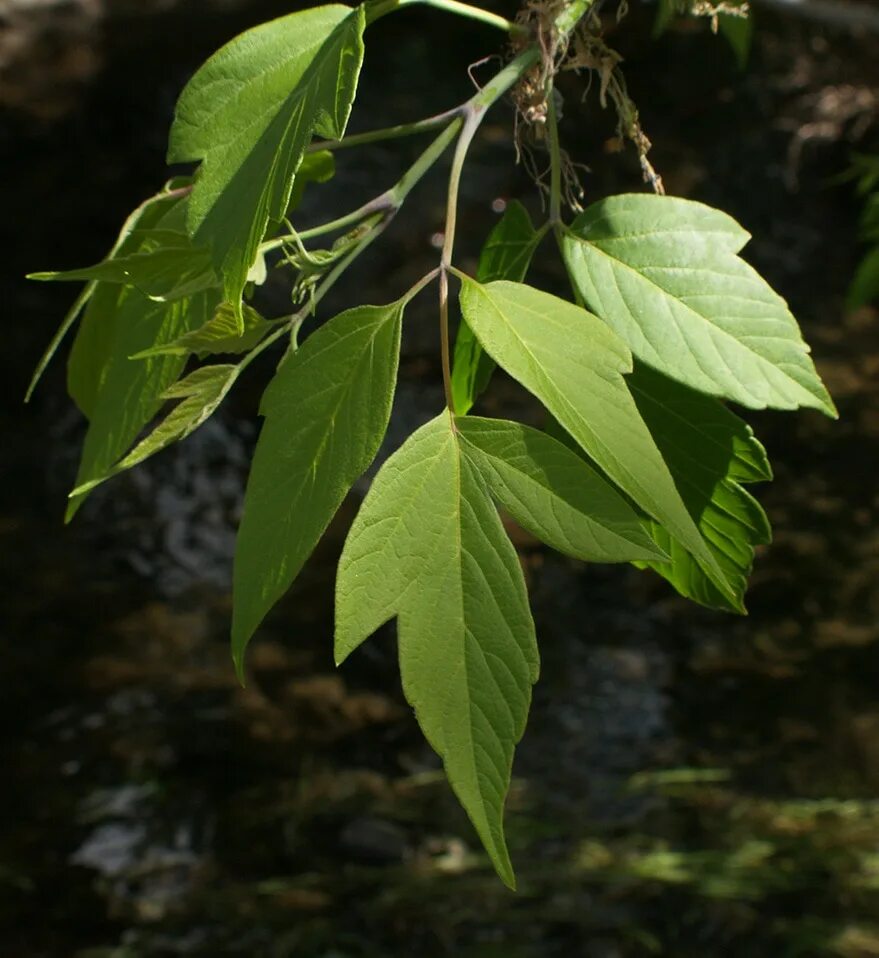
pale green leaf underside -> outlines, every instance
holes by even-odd
[[[466,456],[479,468],[494,498],[521,526],[554,549],[581,560],[611,562],[665,558],[665,554],[654,545],[634,511],[617,491],[579,456],[545,433],[515,422],[462,416],[456,423]]]
[[[171,163],[201,161],[188,209],[187,228],[198,244],[210,247],[217,270],[223,277],[225,297],[237,310],[247,277],[270,220],[280,221],[288,209],[294,177],[306,147],[315,132],[332,139],[342,137],[353,101],[363,57],[364,10],[331,4],[282,17],[249,30],[219,50],[194,76],[180,96],[170,137],[168,158]]]
[[[632,356],[623,342],[602,322],[582,308],[525,285],[501,281],[484,285],[462,276],[461,309],[488,354],[538,398],[602,470],[644,511],[668,528],[671,533],[722,580],[722,574],[684,504],[669,471],[626,386],[624,374],[632,370]]]
[[[628,380],[635,401],[670,469],[684,501],[727,581],[734,588],[734,600],[717,587],[711,574],[662,528],[652,523],[652,537],[671,557],[671,562],[647,563],[685,596],[705,605],[744,613],[744,598],[756,545],[767,544],[771,538],[770,525],[759,503],[742,487],[742,483],[768,481],[773,477],[765,451],[748,425],[714,399],[675,382],[640,364]]]
[[[403,306],[402,301],[388,306],[355,308],[336,317],[312,334],[282,365],[264,393],[261,410],[265,420],[252,463],[236,547],[234,571],[232,645],[237,667],[241,672],[245,647],[264,616],[292,583],[356,479],[366,470],[377,452],[385,432],[391,409],[398,364]]]
[[[256,346],[272,328],[272,324],[268,322],[252,307],[244,305],[242,310],[243,332],[240,331],[239,321],[232,306],[227,303],[221,303],[209,321],[202,326],[185,334],[172,342],[154,347],[131,358],[140,359],[162,354],[184,356],[194,354],[200,357],[219,354],[238,354],[248,352]]]
[[[476,276],[477,280],[482,283],[502,279],[519,282],[524,279],[543,233],[535,231],[525,206],[514,200],[507,207],[501,219],[492,230],[481,251]],[[463,317],[456,336],[451,385],[455,411],[460,415],[466,414],[487,386],[495,367],[494,361],[486,354]]]
[[[791,409],[805,405],[835,416],[834,405],[816,372],[796,322],[784,302],[747,262],[737,255],[750,237],[730,216],[701,204],[676,198],[650,195],[618,195],[598,202],[582,213],[565,233],[563,249],[571,276],[584,303],[613,328],[638,358],[667,375],[702,392],[731,399],[748,407]]]
[[[523,732],[538,667],[538,654],[522,571],[515,552],[504,531],[484,481],[459,442],[447,411],[420,429],[383,465],[353,524],[339,564],[336,594],[336,659],[340,662],[385,622],[397,617],[400,664],[404,691],[429,742],[443,760],[448,779],[471,820],[500,876],[512,888],[514,877],[503,833],[503,807],[510,780],[513,751]]]

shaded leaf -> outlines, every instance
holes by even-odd
[[[512,201],[507,207],[500,221],[495,225],[481,251],[477,273],[477,281],[484,282],[503,279],[519,282],[524,280],[534,253],[544,233],[535,231],[526,208],[517,201]],[[469,412],[478,396],[486,389],[495,368],[495,363],[484,351],[463,317],[460,322],[456,338],[451,383],[455,411],[461,416]]]
[[[327,150],[317,150],[317,151],[305,154],[295,176],[288,206],[288,214],[296,210],[301,203],[306,189],[310,183],[321,184],[330,181],[335,174],[335,159],[333,153]]]
[[[724,581],[733,586],[733,597],[718,588],[711,573],[660,526],[653,522],[651,531],[655,542],[671,556],[671,562],[645,563],[669,581],[683,595],[703,605],[744,613],[744,595],[752,566],[755,545],[768,544],[771,538],[770,522],[759,504],[741,485],[773,478],[766,453],[749,426],[716,400],[695,391],[639,364],[627,381],[639,409],[667,463],[685,503],[723,573]]]
[[[718,17],[718,24],[720,32],[726,39],[733,51],[740,69],[744,69],[747,65],[753,41],[754,24],[752,12],[745,16],[730,15],[720,13]]]
[[[187,234],[175,230],[163,229],[135,229],[130,234],[130,240],[136,251],[126,254],[118,252],[99,263],[89,267],[64,271],[35,273],[28,275],[30,279],[46,281],[100,281],[104,283],[133,286],[152,299],[167,301],[183,298],[217,285],[217,278],[212,268],[209,250],[193,246]]]
[[[638,358],[673,378],[703,392],[730,399],[752,408],[774,407],[786,410],[807,405],[834,417],[836,410],[812,363],[796,322],[784,302],[738,254],[750,236],[729,216],[701,204],[669,197],[648,195],[620,195],[603,200],[589,207],[564,234],[563,249],[570,273],[584,302],[617,332]]]
[[[465,454],[481,472],[493,496],[522,527],[556,550],[579,559],[606,562],[618,562],[636,559],[663,559],[666,555],[653,544],[636,514],[619,493],[579,456],[545,433],[514,422],[463,416],[456,423]]]
[[[353,101],[363,55],[362,35],[365,21],[363,8],[328,5],[285,16],[251,29],[224,46],[196,72],[179,99],[170,136],[168,156],[169,163],[201,161],[187,213],[187,227],[197,244],[211,248],[214,265],[223,278],[224,298],[239,310],[243,289],[270,219],[279,223],[289,207],[294,177],[314,132],[335,140],[343,135]]]
[[[528,286],[501,281],[484,285],[462,276],[461,306],[465,316],[487,352],[541,401],[601,469],[643,510],[662,524],[722,579],[722,574],[683,503],[667,467],[628,390],[623,374],[632,370],[632,356],[623,342],[603,323],[584,309]]]
[[[256,346],[273,327],[252,307],[244,305],[242,311],[244,331],[239,333],[239,322],[232,305],[223,302],[217,308],[212,317],[202,326],[185,334],[172,342],[160,345],[134,355],[132,359],[141,359],[159,355],[171,355],[186,356],[194,354],[201,358],[209,355],[224,354],[238,354],[248,352]]]
[[[868,252],[861,261],[848,290],[846,302],[849,309],[853,310],[879,300],[879,245]]]
[[[261,620],[292,583],[356,479],[366,470],[379,448],[387,426],[396,382],[403,307],[403,301],[385,307],[364,306],[344,312],[317,330],[281,366],[264,393],[261,410],[265,420],[252,463],[235,554],[232,640],[235,663],[241,675],[245,648]]]
[[[442,758],[448,778],[502,879],[513,888],[514,878],[503,832],[503,808],[509,785],[514,746],[523,733],[538,666],[538,654],[522,571],[478,470],[461,450],[449,413],[445,412],[413,434],[380,470],[351,528],[340,560],[336,591],[336,658],[339,663],[380,626],[397,616],[400,665],[404,692],[427,739]]]

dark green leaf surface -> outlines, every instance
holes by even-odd
[[[245,648],[261,620],[292,583],[356,479],[366,470],[379,448],[387,426],[397,374],[403,305],[402,301],[388,306],[356,308],[341,314],[317,330],[282,365],[264,393],[261,410],[265,420],[253,460],[237,542],[234,568],[233,653],[240,675]]]
[[[504,531],[482,476],[463,450],[447,411],[413,434],[380,470],[351,528],[339,566],[336,595],[336,660],[341,662],[382,624],[396,617],[403,689],[425,735],[442,759],[450,783],[472,821],[499,875],[511,888],[515,883],[503,832],[503,807],[509,785],[514,747],[523,733],[538,667],[538,654],[522,571],[515,552]]]
[[[636,514],[619,493],[580,457],[553,438],[539,431],[515,422],[463,416],[456,421],[465,456],[475,464],[486,481],[493,496],[520,525],[554,549],[578,559],[605,562],[618,562],[636,559],[663,559],[666,555],[653,544]]]
[[[487,352],[540,400],[585,451],[638,506],[663,525],[722,580],[722,574],[686,508],[663,459],[628,390],[623,374],[632,371],[632,356],[622,341],[599,319],[579,307],[531,287],[503,281],[483,285],[464,276],[461,297],[462,311]]]
[[[144,360],[132,360],[131,356],[157,344],[173,341],[186,331],[203,325],[216,307],[218,291],[207,291],[190,298],[167,303],[154,302],[133,288],[122,288],[123,292],[113,311],[113,332],[89,416],[90,421],[74,488],[86,486],[106,477],[161,406],[161,395],[179,376],[186,359],[176,356],[157,356]],[[80,494],[71,498],[68,510],[68,519],[74,515],[84,497]]]
[[[785,303],[738,254],[750,237],[730,216],[698,203],[669,197],[646,195],[619,195],[598,202],[581,214],[564,236],[563,247],[570,274],[585,303],[625,341],[637,357],[667,375],[702,392],[731,399],[749,407],[791,409],[806,405],[833,416],[836,410],[808,355],[809,349]]]
[[[515,200],[509,203],[501,219],[491,232],[481,252],[477,272],[477,280],[483,283],[502,279],[519,282],[524,280],[536,249],[543,234],[534,229],[529,214],[522,204]],[[460,415],[468,413],[477,398],[487,387],[495,368],[495,363],[485,352],[463,316],[458,329],[455,346],[451,384],[455,412]]]
[[[128,237],[138,251],[127,254],[116,253],[100,263],[88,267],[59,272],[32,273],[28,278],[46,281],[92,281],[133,286],[152,299],[168,301],[187,297],[217,285],[218,281],[211,265],[209,250],[195,247],[185,233],[169,229],[135,230]]]
[[[269,221],[281,221],[288,209],[295,175],[306,147],[314,132],[335,140],[343,135],[356,90],[363,54],[364,10],[329,4],[265,23],[237,37],[210,58],[194,76],[180,96],[170,137],[168,157],[170,163],[201,161],[187,213],[187,226],[196,243],[211,248],[214,265],[223,278],[224,298],[238,310],[243,289]]]
[[[671,562],[647,563],[685,596],[705,605],[744,613],[744,596],[753,561],[754,547],[771,541],[771,530],[765,514],[758,502],[741,485],[773,478],[765,451],[748,425],[713,398],[694,391],[640,364],[627,381],[640,411],[666,461],[687,508],[699,528],[727,582],[734,587],[734,598],[719,589],[711,571],[687,552],[665,529],[653,522],[651,531],[655,542],[671,556]]]

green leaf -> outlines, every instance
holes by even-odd
[[[773,476],[764,450],[749,426],[716,400],[694,391],[640,364],[627,380],[639,409],[665,459],[685,503],[723,573],[723,580],[733,586],[734,597],[719,589],[710,570],[686,552],[662,527],[654,523],[651,530],[655,542],[671,556],[671,562],[645,563],[667,579],[683,595],[703,605],[744,613],[744,595],[752,566],[755,545],[770,543],[771,531],[766,515],[757,501],[742,487],[742,483],[769,481]]]
[[[750,13],[744,16],[724,14],[720,13],[718,17],[719,29],[731,47],[733,51],[740,69],[746,68],[752,46],[754,22]]]
[[[201,67],[180,96],[170,137],[168,159],[170,163],[201,161],[187,213],[187,227],[197,244],[211,248],[214,265],[223,278],[224,298],[239,310],[242,292],[270,219],[279,223],[289,207],[294,178],[306,147],[314,132],[335,140],[343,135],[356,91],[363,54],[364,9],[331,4],[282,17],[245,32],[222,48]]]
[[[295,176],[288,208],[288,215],[297,209],[301,203],[308,184],[312,183],[321,184],[330,181],[335,174],[335,159],[333,153],[327,150],[320,150],[305,154]]]
[[[217,308],[212,317],[202,326],[185,334],[172,342],[153,347],[131,357],[137,360],[159,355],[187,356],[194,354],[201,358],[209,355],[246,353],[253,349],[273,327],[252,307],[245,305],[242,311],[244,330],[240,333],[238,319],[232,306],[223,302]]]
[[[379,448],[388,423],[396,380],[404,300],[386,307],[364,306],[344,312],[317,330],[281,366],[263,396],[261,411],[265,419],[251,468],[235,553],[232,640],[235,663],[241,675],[245,648],[264,616],[292,583],[356,479],[366,470]]]
[[[217,285],[217,278],[211,266],[209,250],[193,246],[187,234],[175,230],[163,229],[142,230],[136,229],[129,234],[130,242],[137,247],[137,251],[126,255],[116,254],[93,266],[65,271],[29,274],[28,279],[47,281],[99,281],[107,283],[134,286],[153,300],[166,301],[183,298]]]
[[[579,456],[545,433],[514,422],[462,416],[457,421],[457,429],[466,454],[483,476],[493,496],[522,527],[553,548],[572,557],[588,561],[619,562],[637,559],[667,559],[665,553],[653,544],[636,514],[621,495]]]
[[[75,340],[69,367],[68,386],[71,395],[85,414],[93,398],[94,384],[99,376],[91,374],[101,367],[106,351],[99,346],[118,293],[111,289],[102,293],[99,284],[93,281],[87,283],[67,314],[37,365],[28,388],[25,401],[29,401],[41,377],[61,343],[85,308],[83,325],[89,327],[84,335],[81,326],[78,338],[87,340],[88,348],[78,347]],[[140,224],[159,219],[168,209],[168,204],[179,202],[178,198],[167,196],[170,183],[165,191],[147,199],[128,216],[110,252],[110,256],[138,246],[138,242],[130,236]],[[91,300],[97,292],[100,302],[92,305]],[[97,321],[89,315],[100,317]]]
[[[133,288],[124,288],[110,313],[113,320],[105,358],[89,409],[89,423],[75,485],[77,489],[105,478],[161,407],[161,395],[179,376],[186,359],[175,356],[156,356],[146,360],[131,360],[131,356],[156,344],[173,341],[186,331],[204,324],[215,308],[218,292],[205,291],[191,298],[164,304],[151,300]],[[68,521],[83,502],[83,494],[71,496],[67,514]]]
[[[680,497],[668,469],[627,388],[623,374],[632,370],[632,356],[622,341],[602,322],[580,307],[524,285],[502,281],[482,285],[462,275],[461,308],[482,346],[506,371],[531,391],[600,467],[638,506],[663,525],[722,579],[722,575]]]
[[[525,207],[517,201],[512,201],[507,207],[501,219],[492,230],[481,251],[476,278],[481,282],[505,279],[520,282],[524,280],[534,253],[544,233],[536,231]],[[460,416],[469,412],[478,396],[486,389],[495,368],[495,362],[485,353],[466,321],[462,317],[456,338],[451,385],[455,410]]]
[[[240,369],[235,365],[212,365],[197,370],[164,391],[159,398],[183,400],[126,456],[113,466],[102,476],[93,479],[78,487],[71,493],[72,497],[85,495],[107,479],[135,466],[174,443],[187,437],[208,419],[220,404],[237,378]]]
[[[458,440],[449,414],[445,412],[413,434],[380,470],[350,530],[339,565],[336,593],[336,658],[339,663],[380,626],[397,616],[400,665],[404,692],[427,739],[442,759],[451,784],[505,884],[514,888],[514,878],[503,832],[503,808],[509,785],[514,747],[523,734],[533,685],[538,675],[538,654],[522,571],[481,476]]]
[[[696,202],[654,195],[620,195],[598,202],[579,215],[564,237],[563,249],[571,276],[586,305],[614,329],[637,357],[667,375],[702,392],[731,399],[749,407],[790,409],[805,405],[835,417],[834,405],[814,368],[797,325],[785,303],[747,263],[736,255],[750,237],[731,217]]]

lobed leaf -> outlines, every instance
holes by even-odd
[[[463,416],[457,420],[457,429],[466,456],[479,469],[493,496],[520,525],[554,549],[578,559],[605,562],[667,559],[666,554],[652,542],[638,517],[622,496],[578,455],[547,434],[514,422]]]
[[[514,200],[507,207],[501,219],[492,230],[481,251],[477,272],[477,281],[484,282],[503,279],[518,282],[523,281],[544,232],[535,230],[527,210],[522,204]],[[456,337],[451,384],[455,410],[460,416],[468,413],[477,398],[487,387],[496,364],[485,352],[464,318],[462,316]]]
[[[343,135],[354,98],[363,57],[364,9],[330,4],[286,16],[250,29],[223,47],[198,70],[179,98],[170,137],[168,156],[169,163],[201,161],[187,213],[187,229],[197,243],[211,248],[214,266],[223,278],[224,297],[239,312],[242,293],[269,221],[281,222],[290,205],[294,178],[308,143],[315,132],[335,140]]]
[[[538,675],[538,654],[522,571],[515,552],[504,531],[481,474],[458,439],[451,417],[446,411],[413,434],[380,470],[350,530],[339,565],[336,593],[336,658],[339,663],[380,626],[397,616],[400,665],[404,692],[427,739],[441,757],[450,783],[469,816],[498,873],[507,885],[514,888],[514,876],[503,832],[503,808],[509,785],[514,747],[524,731],[533,683]]]
[[[590,457],[641,508],[665,527],[722,582],[722,573],[683,502],[665,462],[629,393],[623,374],[632,370],[632,357],[626,346],[606,325],[584,309],[528,286],[502,281],[482,285],[462,275],[461,308],[486,351],[541,401]]]
[[[797,325],[785,303],[751,267],[737,255],[750,237],[731,217],[701,204],[676,198],[648,195],[620,195],[597,202],[577,218],[562,240],[566,262],[581,298],[624,340],[638,358],[667,375],[702,392],[731,399],[749,407],[790,409],[805,405],[835,417],[835,406],[816,372]]]
[[[264,393],[261,410],[265,420],[252,463],[237,542],[234,568],[232,645],[237,668],[242,674],[244,650],[261,620],[292,583],[356,479],[366,470],[379,448],[388,423],[396,381],[404,300],[386,307],[364,306],[344,312],[317,330],[282,365]]]
[[[767,517],[759,504],[741,485],[770,480],[773,475],[765,452],[748,425],[714,399],[682,385],[639,363],[627,381],[640,411],[669,468],[684,501],[724,576],[722,581],[734,587],[731,596],[722,587],[711,570],[688,553],[665,529],[653,522],[651,531],[654,541],[670,555],[671,562],[644,563],[666,578],[682,595],[710,607],[745,613],[744,596],[752,566],[755,546],[771,542],[771,530]]]

